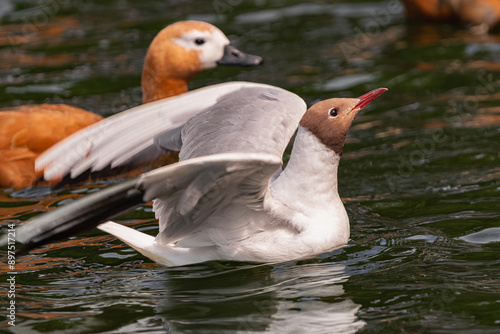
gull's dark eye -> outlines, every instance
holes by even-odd
[[[196,38],[195,40],[195,44],[200,45],[202,45],[206,42],[204,38]]]
[[[332,117],[336,117],[338,114],[338,109],[334,107],[330,109],[329,112],[329,116]]]

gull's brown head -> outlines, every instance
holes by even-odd
[[[308,130],[312,133],[327,147],[341,155],[346,135],[353,121],[360,111],[369,103],[388,90],[385,88],[378,88],[367,93],[358,98],[334,98],[318,102],[309,108],[301,120],[300,125]]]

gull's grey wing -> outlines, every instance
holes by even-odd
[[[261,193],[267,190],[267,184],[271,175],[281,166],[281,160],[272,155],[262,154],[228,153],[196,158],[162,167],[120,184],[111,186],[31,219],[16,229],[16,240],[25,244],[21,251],[26,252],[38,246],[86,231],[110,219],[131,211],[138,206],[155,199],[156,214],[160,219],[160,234],[159,239],[166,240],[187,235],[203,226],[200,220],[210,213],[210,209],[223,202],[227,203],[239,198],[250,204],[249,200],[258,201]],[[0,237],[0,245],[7,245],[7,235]]]
[[[183,189],[173,188],[175,192],[165,192],[166,187],[165,175],[160,172],[159,177],[148,176],[146,200],[155,198],[154,209],[160,225],[160,232],[156,238],[158,242],[166,244],[180,240],[179,245],[186,246],[197,246],[219,244],[237,239],[248,234],[246,230],[260,224],[265,225],[264,220],[254,223],[237,218],[263,209],[263,197],[268,188],[269,180],[280,168],[284,151],[306,110],[305,102],[296,95],[280,88],[268,86],[266,87],[251,87],[220,97],[216,103],[192,118],[181,129],[182,148],[179,155],[181,163],[196,160],[212,162],[210,167],[206,166],[197,171],[177,169],[175,179],[189,175],[190,179],[189,184],[183,184]],[[233,217],[226,220],[220,217]],[[149,175],[156,175],[154,171]]]
[[[177,96],[146,104],[112,116],[76,133],[52,147],[41,155],[36,161],[35,165],[36,169],[44,171],[44,179],[49,181],[58,180],[65,178],[74,179],[90,173],[108,170],[125,170],[149,163],[171,150],[180,148],[180,130],[184,124],[197,114],[217,103],[220,98],[238,91],[244,91],[250,88],[259,88],[264,90],[271,86],[260,84],[241,82],[232,82],[206,87]]]
[[[144,201],[154,200],[154,209],[156,216],[159,220],[160,230],[156,240],[161,243],[166,244],[177,241],[188,236],[192,239],[193,234],[202,234],[196,241],[197,246],[204,245],[200,239],[206,239],[216,224],[220,230],[226,231],[223,234],[227,237],[229,230],[232,238],[236,238],[239,231],[243,232],[240,225],[242,220],[234,219],[227,221],[220,219],[213,221],[209,217],[216,212],[224,212],[229,206],[239,208],[239,215],[244,214],[245,210],[262,210],[264,196],[268,189],[269,178],[282,166],[282,159],[273,154],[266,154],[233,152],[217,154],[189,159],[176,164],[163,167],[142,175],[138,183],[145,192]],[[222,217],[218,213],[214,217]]]
[[[282,158],[283,153],[307,108],[305,102],[297,95],[278,87],[268,86],[266,87],[250,87],[244,90],[240,90],[220,97],[217,102],[192,118],[182,127],[181,136],[183,145],[179,156],[181,160],[207,155],[230,152],[264,153],[276,155],[277,157]]]

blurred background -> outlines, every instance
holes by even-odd
[[[281,87],[299,94],[309,104],[331,97],[357,97],[372,89],[386,87],[390,90],[367,107],[355,122],[349,134],[339,172],[339,189],[351,219],[350,245],[310,260],[270,265],[231,263],[208,263],[178,268],[161,268],[99,230],[52,245],[17,259],[17,326],[0,325],[0,333],[221,333],[225,332],[316,333],[497,333],[500,328],[500,199],[500,129],[500,37],[498,29],[458,22],[431,22],[406,18],[404,5],[398,0],[309,1],[223,0],[147,0],[1,0],[0,5],[0,107],[37,103],[66,103],[107,116],[141,104],[140,76],[147,47],[157,32],[170,23],[191,18],[216,24],[240,50],[264,57],[264,64],[255,68],[219,67],[201,74],[191,82],[190,89],[235,80],[261,82]],[[116,178],[83,184],[51,193],[48,189],[0,189],[0,221],[17,224],[107,184],[122,181]],[[124,223],[155,235],[157,226],[149,205],[121,218]],[[8,268],[1,266],[0,285],[7,286]],[[7,315],[3,305],[0,314]]]

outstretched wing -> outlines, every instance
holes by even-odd
[[[268,189],[269,178],[283,165],[281,158],[271,154],[239,153],[224,153],[194,158],[158,169],[143,175],[139,181],[140,187],[145,190],[144,201],[155,199],[154,210],[160,225],[160,231],[156,240],[165,244],[171,243],[200,232],[204,235],[210,233],[209,229],[215,224],[222,224],[225,230],[236,230],[240,222],[236,219],[222,222],[224,214],[219,215],[229,207],[253,210],[262,210],[264,196]],[[197,246],[203,246],[198,239]],[[217,217],[216,222],[212,222],[213,217]],[[214,215],[217,210],[218,214]]]
[[[28,243],[26,250],[54,239],[80,232],[130,210],[145,202],[155,199],[154,209],[160,221],[160,232],[156,240],[162,243],[180,242],[184,245],[194,244],[198,246],[233,240],[246,235],[245,228],[259,228],[260,220],[255,227],[249,219],[235,219],[250,211],[254,213],[263,209],[263,199],[268,189],[269,180],[282,164],[282,155],[306,108],[304,101],[294,94],[279,88],[261,84],[243,83],[231,83],[213,86],[172,98],[142,106],[108,119],[72,137],[40,158],[39,168],[44,168],[48,180],[68,174],[75,177],[88,170],[96,170],[118,166],[123,162],[132,160],[155,145],[167,148],[181,146],[180,162],[143,174],[138,178],[91,195],[35,219],[22,228],[30,231],[23,240]],[[211,102],[203,109],[206,99]]]
[[[164,240],[179,238],[203,227],[196,218],[209,214],[210,209],[223,202],[227,203],[238,199],[247,202],[258,201],[262,193],[266,191],[269,178],[281,165],[281,160],[271,155],[262,154],[228,153],[196,158],[169,165],[144,174],[139,177],[86,196],[47,213],[35,217],[16,229],[16,240],[25,244],[22,253],[41,245],[88,230],[112,218],[131,211],[138,206],[157,198],[155,202],[156,212],[160,219],[160,234]],[[7,244],[7,236],[0,237],[0,246]]]
[[[75,179],[89,174],[115,170],[119,171],[128,170],[152,162],[171,151],[179,151],[181,144],[181,130],[185,123],[204,110],[216,104],[219,99],[237,92],[243,92],[250,88],[258,88],[264,90],[272,86],[260,84],[241,82],[232,82],[203,88],[177,96],[146,104],[112,116],[89,127],[71,136],[50,148],[37,159],[35,164],[36,170],[44,170],[44,179],[48,181],[60,180],[64,178]]]

